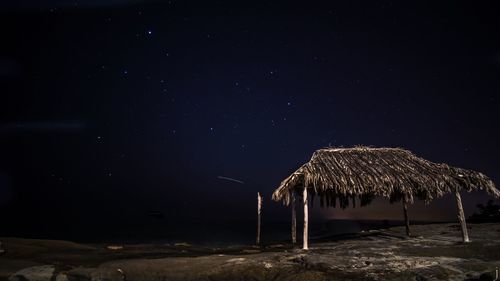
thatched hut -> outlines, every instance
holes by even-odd
[[[408,150],[397,148],[385,148],[355,147],[353,148],[328,148],[317,150],[313,155],[310,161],[304,164],[282,182],[272,195],[273,200],[282,202],[286,205],[292,204],[292,239],[295,244],[296,237],[295,198],[301,196],[304,208],[304,249],[308,249],[308,199],[318,197],[321,206],[346,208],[350,202],[355,206],[357,197],[361,206],[369,204],[374,197],[379,196],[389,198],[392,203],[402,201],[406,225],[407,234],[410,235],[409,224],[407,213],[407,204],[413,203],[415,197],[426,202],[452,192],[457,200],[458,215],[462,228],[463,242],[469,242],[460,195],[460,191],[484,190],[498,199],[500,194],[491,180],[482,173],[432,162],[416,156]]]

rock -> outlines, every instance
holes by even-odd
[[[482,273],[479,278],[479,281],[492,281],[496,280],[496,278],[495,273],[491,272],[484,272],[486,273]]]
[[[63,273],[69,281],[90,281],[91,279],[91,274],[96,268],[77,267],[77,268],[72,269]],[[63,279],[61,278],[65,278],[62,276],[60,277],[61,281],[65,280]],[[63,274],[58,274],[61,275]],[[60,280],[55,280],[58,281]]]
[[[99,268],[91,272],[90,276],[92,281],[122,281],[126,280],[123,270],[114,268]]]
[[[260,250],[250,249],[244,249],[240,252],[247,254],[253,254],[262,252]]]
[[[246,261],[246,258],[231,258],[233,259],[229,259],[225,262],[230,263],[242,263]]]
[[[125,273],[121,268],[99,267],[101,268],[90,268],[78,267],[60,274],[57,276],[56,281],[122,281],[126,280]]]
[[[1,241],[0,242],[0,257],[2,255],[6,252],[4,248],[3,249],[3,245]]]
[[[54,276],[55,266],[51,265],[44,265],[40,266],[36,266],[25,268],[13,274],[9,277],[9,281],[51,281]]]
[[[285,246],[282,244],[274,244],[267,247],[271,248],[282,248]]]
[[[65,273],[61,273],[57,275],[55,281],[70,281],[68,277]]]

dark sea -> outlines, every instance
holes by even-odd
[[[174,222],[163,219],[127,225],[116,225],[110,228],[96,227],[90,231],[79,232],[74,229],[61,229],[56,233],[52,232],[44,233],[40,232],[36,235],[31,235],[27,233],[21,236],[32,238],[43,238],[67,240],[84,243],[110,243],[141,244],[145,243],[164,244],[170,244],[183,242],[203,246],[213,246],[250,245],[255,244],[256,234],[256,221],[228,221],[224,222],[204,221],[178,221]],[[377,229],[403,225],[403,221],[375,220],[329,220],[327,221],[314,221],[309,223],[309,234],[311,239],[317,239],[342,234],[357,233],[364,230]],[[291,221],[262,221],[261,240],[264,245],[289,242],[291,238]],[[297,239],[301,240],[303,227],[302,222],[297,221]]]

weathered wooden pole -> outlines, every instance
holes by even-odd
[[[306,250],[308,249],[308,201],[307,186],[304,186],[303,197],[304,216],[304,220],[303,239],[303,249]]]
[[[296,193],[292,192],[291,199],[292,216],[291,233],[292,240],[292,244],[296,244],[296,237],[297,233],[296,228],[296,203],[295,194]]]
[[[406,199],[404,197],[403,200],[403,207],[405,223],[406,229],[406,233],[409,238],[410,235],[410,224],[407,212],[407,208],[408,208]]]
[[[455,192],[455,197],[457,205],[458,213],[458,218],[460,222],[461,226],[463,242],[465,243],[470,242],[468,235],[467,229],[464,212],[463,208],[460,194],[458,190],[458,188]]]
[[[257,194],[257,213],[258,217],[257,226],[257,231],[256,244],[259,245],[260,245],[261,238],[260,240],[261,228],[261,216],[262,200],[262,196],[259,191]]]

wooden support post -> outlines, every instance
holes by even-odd
[[[409,238],[410,235],[410,224],[407,212],[407,208],[408,208],[406,199],[404,197],[403,200],[403,207],[405,223],[406,229],[406,233]]]
[[[456,190],[455,193],[455,197],[457,205],[458,213],[458,218],[460,222],[461,226],[463,242],[465,243],[470,242],[468,235],[467,229],[464,212],[463,208],[460,194],[458,190]]]
[[[256,244],[259,245],[260,245],[261,238],[260,240],[261,228],[261,216],[262,200],[262,196],[259,191],[257,194],[257,199],[258,203],[257,208],[258,219],[257,224],[257,231]]]
[[[303,197],[304,216],[304,220],[303,239],[303,249],[306,250],[308,249],[308,201],[307,186],[304,186]]]
[[[296,234],[297,236],[296,225],[296,204],[295,193],[292,192],[291,201],[292,215],[291,234],[292,240],[292,244],[296,244],[296,239],[297,241]]]

